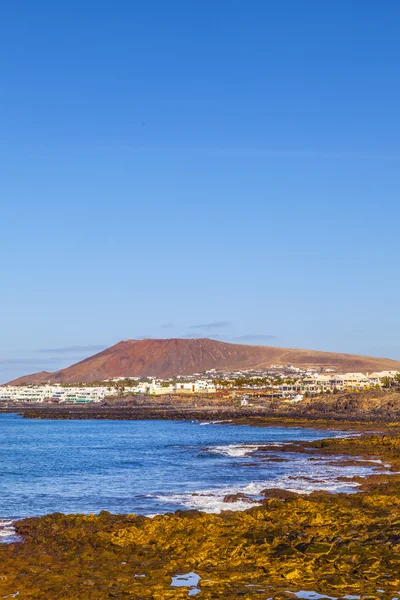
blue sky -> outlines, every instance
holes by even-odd
[[[30,2],[22,0],[0,6],[0,100],[1,296],[0,381],[41,369],[56,370],[124,338],[202,336],[225,340],[388,356],[400,359],[399,277],[400,161],[399,3],[394,1],[276,2],[232,0],[108,1]]]

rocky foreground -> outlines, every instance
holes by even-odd
[[[0,545],[0,596],[37,599],[94,600],[117,598],[151,599],[155,600],[188,598],[189,594],[201,599],[296,598],[295,592],[307,590],[335,598],[351,595],[387,599],[398,598],[400,591],[400,438],[396,428],[388,429],[385,435],[365,435],[358,437],[298,443],[287,446],[286,451],[294,450],[332,458],[337,463],[361,458],[391,464],[391,474],[375,474],[367,480],[360,480],[361,492],[353,494],[314,493],[308,496],[275,490],[265,490],[263,505],[244,512],[225,512],[215,515],[189,511],[149,518],[132,515],[114,515],[104,512],[97,516],[55,514],[41,518],[24,519],[16,525],[23,542]],[[172,577],[192,572],[201,577],[196,587],[171,587]]]

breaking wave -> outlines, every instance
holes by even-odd
[[[290,460],[286,470],[280,473],[266,468],[265,473],[265,479],[244,484],[220,486],[206,489],[200,489],[195,492],[160,494],[154,496],[162,503],[177,505],[182,508],[199,510],[208,513],[219,513],[225,510],[241,511],[259,505],[264,498],[262,492],[267,489],[279,489],[302,494],[310,494],[316,491],[355,493],[360,483],[351,479],[355,477],[363,478],[383,468],[381,461],[376,460],[374,465],[363,465],[361,460],[356,464],[344,464],[339,466],[331,462],[331,457],[312,457],[290,453]],[[217,446],[206,449],[210,452],[237,459],[248,455],[256,451],[261,445],[232,444],[224,446]],[[263,456],[259,461],[262,465]]]
[[[224,456],[237,457],[243,457],[253,453],[259,448],[259,445],[249,444],[250,445],[242,444],[231,444],[227,445],[208,447],[206,450],[211,453],[220,454]]]
[[[15,521],[11,520],[0,520],[0,543],[12,543],[10,542],[18,541],[18,537],[14,525]]]

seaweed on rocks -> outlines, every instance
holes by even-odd
[[[181,511],[152,518],[132,515],[115,515],[105,512],[95,515],[70,515],[56,514],[19,521],[14,527],[24,541],[0,546],[0,596],[5,597],[18,593],[18,598],[80,600],[122,599],[127,598],[158,600],[188,598],[191,587],[173,587],[170,582],[181,573],[195,573],[199,578],[195,594],[200,599],[296,598],[295,593],[306,590],[336,599],[348,595],[385,598],[397,597],[400,586],[400,437],[391,435],[370,435],[296,444],[297,450],[307,452],[312,448],[332,457],[345,455],[392,463],[392,474],[378,474],[366,479],[359,493],[352,494],[319,492],[303,495],[281,490],[264,490],[262,505],[240,512],[225,511],[220,514],[207,514],[196,511]]]

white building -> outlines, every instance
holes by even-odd
[[[0,386],[0,400],[12,401],[25,403],[34,402],[42,402],[46,400],[52,400],[60,402],[100,402],[109,393],[106,387],[87,387],[75,386],[63,387],[60,385],[30,385],[28,386]]]
[[[175,384],[175,391],[179,393],[214,393],[216,392],[216,386],[212,381],[199,379],[193,382],[180,382]]]
[[[380,384],[383,377],[389,377],[390,379],[394,379],[394,378],[397,373],[397,371],[382,371],[380,372],[374,372],[370,374],[369,375],[369,379],[371,383],[376,384]]]

